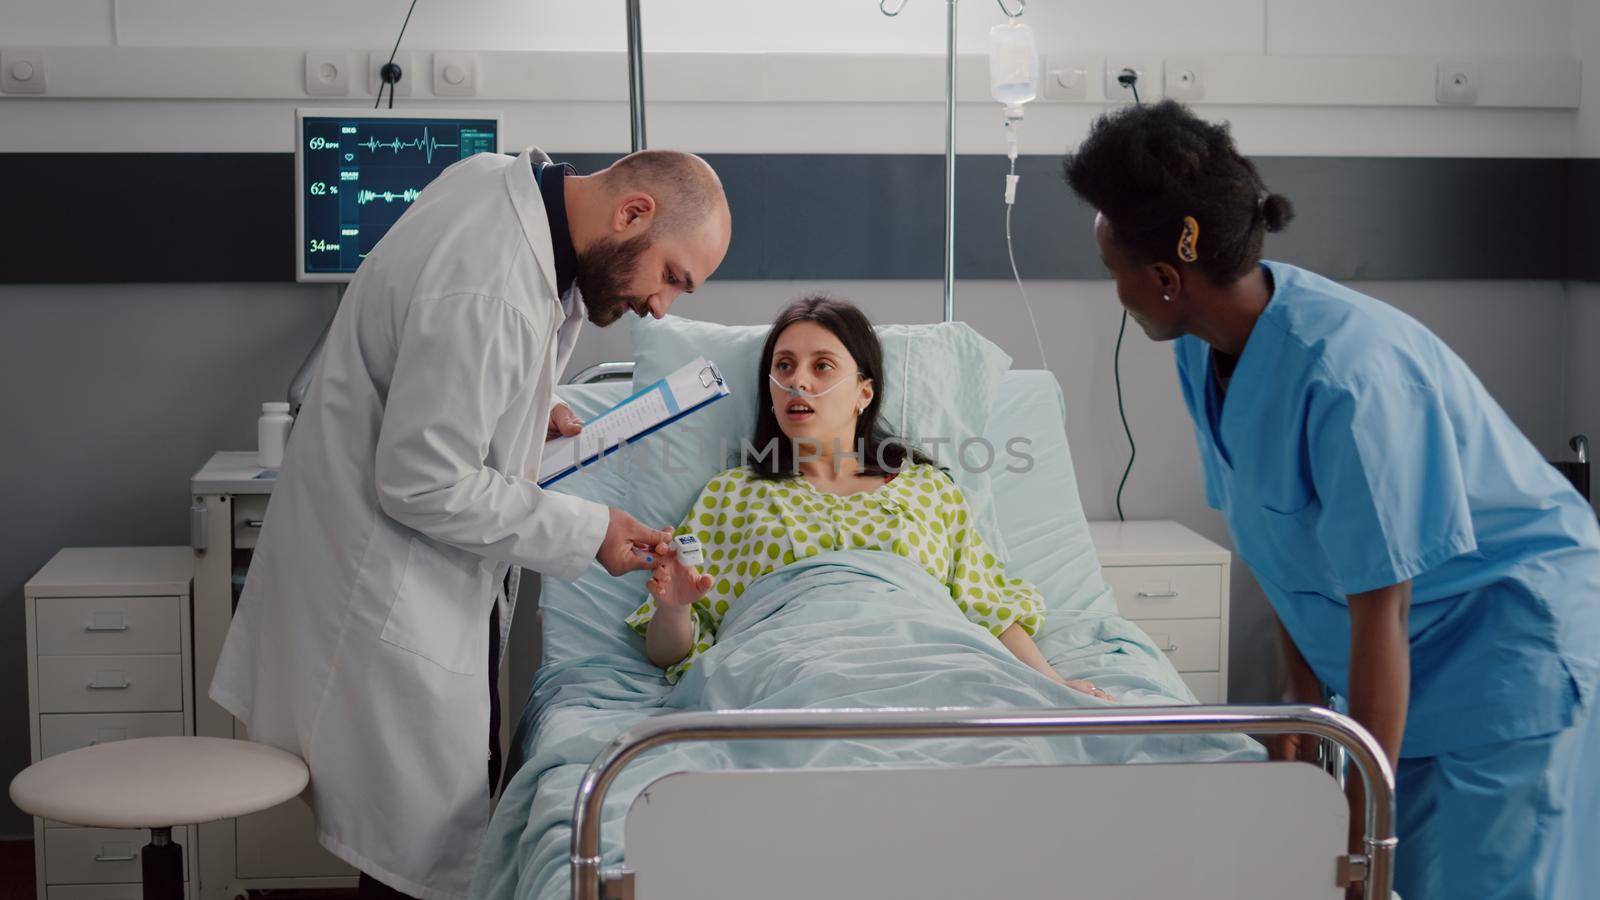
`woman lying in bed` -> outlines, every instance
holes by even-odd
[[[1049,666],[1033,640],[1047,614],[1043,598],[1031,584],[1007,576],[980,537],[961,491],[945,473],[902,443],[874,438],[878,412],[875,389],[882,371],[882,351],[866,315],[849,302],[809,296],[793,302],[776,320],[763,348],[756,434],[745,464],[712,478],[677,532],[694,532],[704,547],[704,572],[680,562],[673,549],[662,545],[648,587],[650,598],[628,618],[628,624],[646,637],[647,656],[674,681],[715,642],[721,620],[755,580],[796,560],[839,549],[883,550],[910,559],[949,589],[951,600],[969,620],[993,633],[1019,660],[1060,683],[1109,700],[1109,696],[1087,682],[1065,680]]]

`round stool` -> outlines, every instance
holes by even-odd
[[[142,850],[143,893],[147,900],[183,900],[182,848],[172,841],[172,828],[240,816],[268,809],[297,796],[308,783],[308,769],[298,757],[270,746],[237,740],[201,737],[160,737],[126,740],[86,747],[44,759],[19,773],[10,784],[11,801],[28,814],[77,826],[151,830],[151,841]]]

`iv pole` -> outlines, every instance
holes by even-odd
[[[957,63],[956,56],[956,28],[958,0],[947,0],[946,34],[945,187],[945,236],[944,259],[943,322],[954,321],[955,177],[955,92]],[[890,11],[889,0],[880,0],[879,6],[881,13],[891,18],[900,15],[910,0],[902,0]]]
[[[946,166],[945,189],[946,193],[943,322],[955,321],[954,290],[955,216],[955,199],[956,157],[955,148],[956,126],[956,108],[955,99],[957,63],[956,44],[957,0],[947,0],[946,41],[946,110],[945,114]]]
[[[637,152],[647,147],[645,123],[644,96],[644,73],[642,53],[641,0],[626,0],[631,141],[632,151]]]
[[[946,74],[945,149],[946,165],[944,289],[943,321],[954,321],[955,191],[956,81],[957,64],[956,47],[957,0],[947,0],[946,33]],[[1015,13],[1008,7],[1005,0],[996,0],[1002,11],[1008,18],[1017,19],[1025,11],[1027,0],[1018,0]],[[892,18],[899,15],[910,1],[902,0],[890,11],[889,0],[880,0],[879,8],[884,15]]]

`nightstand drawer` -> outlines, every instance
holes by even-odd
[[[40,741],[42,758],[93,745],[128,739],[165,736],[180,736],[184,734],[184,715],[180,712],[143,713],[50,714],[40,716]]]
[[[165,713],[120,713],[52,714],[40,716],[40,741],[42,758],[97,744],[128,739],[184,735],[184,715],[180,712]],[[51,829],[74,826],[50,820],[44,820],[45,827]]]
[[[43,598],[37,601],[37,638],[39,655],[138,654],[177,654],[181,652],[180,610],[181,598],[174,596]]]
[[[1190,672],[1182,674],[1182,678],[1201,704],[1220,704],[1225,702],[1221,681],[1220,672]]]
[[[1175,668],[1181,672],[1216,671],[1220,669],[1220,619],[1147,620],[1134,623],[1146,632],[1158,648],[1166,653]]]
[[[47,900],[143,900],[142,883],[123,883],[122,884],[48,885],[46,891]],[[184,897],[192,896],[190,886],[186,883],[184,887]]]
[[[177,655],[156,656],[54,656],[37,658],[39,711],[44,713],[181,711],[183,707],[182,657]]]
[[[45,830],[45,882],[52,885],[129,883],[142,881],[140,850],[149,840],[149,831],[136,829],[54,828]],[[185,878],[187,882],[189,858],[187,829],[180,828],[173,831],[174,841],[184,848]]]
[[[1221,567],[1212,565],[1189,566],[1127,566],[1107,567],[1102,570],[1105,579],[1112,589],[1122,615],[1130,620],[1164,619],[1194,619],[1217,618],[1221,616]]]
[[[125,884],[71,885],[47,885],[47,900],[143,900],[142,884],[137,883]]]
[[[232,523],[233,545],[235,549],[252,549],[256,547],[265,517],[269,499],[269,495],[235,495],[233,504]]]

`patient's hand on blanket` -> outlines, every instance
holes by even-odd
[[[646,639],[647,656],[654,665],[667,668],[681,661],[692,649],[694,638],[694,624],[692,618],[692,604],[710,590],[713,582],[711,575],[698,572],[695,567],[684,564],[678,557],[676,548],[667,543],[656,547],[656,561],[646,588],[656,603],[657,609],[647,628]]]
[[[1105,691],[1096,687],[1093,683],[1086,680],[1068,680],[1056,675],[1057,681],[1071,688],[1107,701],[1113,701],[1112,696]]]
[[[1108,701],[1113,701],[1111,695],[1085,680],[1069,680],[1064,678],[1051,667],[1045,659],[1031,636],[1018,624],[1014,623],[1001,634],[1000,640],[1019,660],[1055,681],[1080,692]]]

